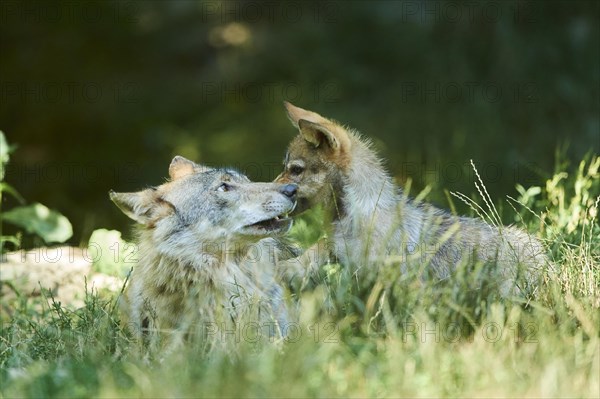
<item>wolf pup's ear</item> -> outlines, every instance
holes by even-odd
[[[333,121],[329,120],[314,112],[297,107],[288,102],[284,102],[289,118],[293,125],[297,127],[305,140],[317,147],[326,147],[322,144],[325,144],[335,152],[341,153],[350,151],[351,142],[347,132],[343,127]]]
[[[340,143],[336,136],[324,126],[301,118],[298,122],[298,126],[301,133],[305,140],[312,144],[316,147],[320,147],[324,143],[326,144],[335,151],[340,148]]]
[[[163,214],[161,211],[166,211],[165,207],[168,203],[158,197],[155,190],[151,189],[147,189],[142,191],[133,193],[118,193],[111,190],[109,193],[110,198],[121,210],[127,216],[137,222],[144,225],[150,225]],[[173,208],[171,206],[166,208]]]
[[[194,173],[202,173],[210,170],[210,168],[196,163],[181,156],[177,155],[173,159],[170,164],[169,169],[169,175],[172,180],[176,180]]]
[[[299,121],[302,119],[316,123],[322,123],[328,121],[320,115],[314,112],[310,111],[297,107],[290,103],[284,100],[284,105],[286,109],[287,113],[289,119],[296,128],[299,128]]]

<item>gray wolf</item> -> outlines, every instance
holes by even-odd
[[[244,323],[273,324],[268,330],[271,335],[280,336],[287,321],[287,312],[282,296],[282,289],[274,278],[274,264],[277,253],[277,241],[271,237],[283,234],[291,228],[292,220],[285,215],[294,209],[297,186],[293,184],[253,183],[245,176],[233,170],[205,167],[177,155],[172,161],[169,168],[170,180],[159,186],[132,193],[110,192],[110,198],[124,213],[138,224],[138,263],[132,273],[121,305],[129,324],[138,336],[145,337],[147,331],[188,332],[194,326],[231,329]]]
[[[405,269],[411,265],[428,265],[428,272],[441,279],[447,278],[462,261],[494,262],[502,295],[529,295],[536,287],[542,267],[547,261],[544,248],[539,241],[518,228],[490,225],[479,219],[455,216],[432,206],[411,200],[396,186],[369,142],[353,130],[311,111],[300,108],[286,102],[285,106],[290,120],[300,133],[290,142],[284,162],[284,170],[274,181],[281,183],[293,183],[299,185],[296,214],[321,203],[331,219],[333,245],[329,250],[344,264],[353,264],[358,267],[393,261]],[[308,260],[303,260],[303,267],[323,261],[323,245],[319,242],[316,255],[309,253]]]

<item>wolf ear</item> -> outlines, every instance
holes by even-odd
[[[147,189],[142,191],[133,193],[118,193],[111,190],[109,193],[110,198],[121,210],[127,216],[140,224],[147,225],[152,224],[160,215],[159,211],[164,209],[166,202],[158,197],[155,190],[151,189]]]
[[[316,123],[322,123],[328,121],[320,115],[314,112],[310,111],[297,107],[290,103],[284,100],[284,105],[286,109],[288,117],[292,123],[296,128],[299,128],[299,121],[302,119]]]
[[[314,112],[297,107],[288,102],[284,102],[289,118],[293,125],[297,127],[305,140],[317,147],[323,147],[322,144],[327,144],[330,148],[336,152],[347,152],[350,150],[351,142],[347,132],[344,128]]]
[[[325,127],[317,123],[302,119],[298,120],[298,126],[303,137],[307,141],[312,144],[316,147],[320,147],[325,142],[332,150],[337,151],[340,147],[340,143],[336,136],[330,131]]]
[[[210,170],[210,168],[196,163],[181,156],[177,155],[173,159],[170,164],[169,169],[169,175],[172,180],[176,180],[194,173],[202,173]]]

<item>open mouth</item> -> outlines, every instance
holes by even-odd
[[[291,227],[293,220],[288,217],[288,212],[287,212],[272,218],[263,220],[250,225],[245,226],[243,229],[244,233],[252,235],[261,235],[279,233],[284,233],[288,231]]]

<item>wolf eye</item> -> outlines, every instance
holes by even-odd
[[[291,165],[289,168],[289,172],[293,175],[299,175],[304,172],[304,167],[303,167],[299,165]]]
[[[230,191],[232,187],[228,184],[226,183],[222,183],[222,184],[218,186],[217,191],[224,192]]]

